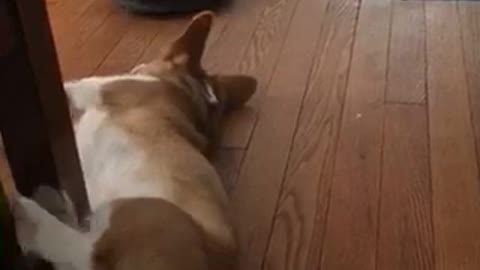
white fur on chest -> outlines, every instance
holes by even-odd
[[[102,204],[106,204],[116,199],[122,198],[145,197],[156,197],[163,198],[170,201],[172,196],[172,188],[170,179],[157,179],[153,180],[145,171],[145,157],[143,151],[131,142],[127,134],[110,122],[105,112],[93,108],[87,110],[78,124],[76,131],[77,142],[84,174],[87,191],[92,210],[94,210]]]

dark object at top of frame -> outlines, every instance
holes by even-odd
[[[219,8],[225,4],[228,0],[114,0],[122,7],[129,11],[134,13],[154,15],[155,14],[167,15],[168,14],[178,14],[194,12],[205,10],[215,10]]]

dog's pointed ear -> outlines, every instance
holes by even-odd
[[[241,75],[218,75],[213,78],[217,87],[217,93],[221,98],[224,103],[226,111],[228,111],[236,109],[246,103],[252,96],[256,92],[257,84],[257,80],[253,77]]]
[[[209,11],[204,11],[195,16],[185,31],[164,51],[164,60],[174,63],[176,65],[184,65],[193,70],[201,69],[201,60],[205,49],[205,45],[211,28],[214,16],[213,12]]]

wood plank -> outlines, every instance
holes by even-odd
[[[75,19],[76,16],[80,16],[92,5],[95,0],[88,0],[80,2],[73,0],[46,0],[48,14],[50,20],[61,20],[66,18]],[[70,20],[65,22],[70,23]],[[68,24],[64,26],[68,26]]]
[[[222,124],[222,137],[221,146],[229,148],[246,149],[250,141],[257,119],[258,107],[251,103],[254,102],[249,102],[243,107],[227,115],[225,119]],[[263,91],[259,87],[259,91]],[[257,78],[258,80],[263,78]]]
[[[214,164],[221,178],[225,188],[228,194],[231,194],[234,190],[245,152],[245,151],[241,149],[227,148],[222,148],[217,151],[214,160]]]
[[[265,261],[265,269],[318,269],[325,227],[323,222],[326,218],[328,201],[336,149],[349,68],[359,5],[359,1],[333,1],[324,15],[321,27],[321,32],[314,62],[308,84],[307,94],[303,102],[296,133],[293,143],[281,196],[276,214],[271,238]]]
[[[269,0],[267,1],[238,1],[238,10],[232,10],[230,21],[226,23],[224,32],[213,41],[206,57],[206,67],[212,70],[225,73],[242,73],[256,77],[259,82],[258,91],[249,103],[250,109],[240,111],[235,113],[232,118],[228,120],[222,144],[227,147],[246,148],[250,140],[257,118],[258,109],[274,70],[290,24],[298,0]]]
[[[382,182],[379,226],[378,253],[378,269],[402,270],[406,269],[415,270],[435,270],[434,255],[434,243],[432,217],[432,196],[429,170],[428,127],[425,107],[412,105],[387,105],[385,115]]]
[[[144,52],[153,41],[156,36],[160,33],[165,24],[165,20],[132,16],[129,20],[128,26],[125,31],[125,35],[121,38],[117,45],[109,52],[106,58],[94,72],[97,75],[104,75],[117,74],[127,72],[135,66]]]
[[[475,134],[476,142],[477,159],[479,158],[480,150],[480,77],[478,76],[480,71],[480,55],[478,52],[478,44],[480,44],[480,5],[475,2],[465,2],[463,1],[458,3],[460,22],[461,24],[464,56],[467,74],[469,97],[472,120]]]
[[[212,31],[208,40],[206,53],[204,59],[206,69],[212,72],[225,72],[227,68],[231,71],[233,66],[235,66],[235,59],[240,57],[243,51],[242,47],[246,46],[256,26],[259,15],[265,5],[265,0],[253,1],[255,2],[240,0],[242,1],[235,1],[225,9],[217,14]],[[147,62],[154,58],[164,46],[182,32],[190,20],[191,16],[183,17],[167,17],[162,25],[162,33],[158,34],[152,43],[143,54],[138,62]],[[217,66],[217,58],[219,64],[222,66]]]
[[[71,25],[75,24],[80,17],[86,12],[93,3],[99,1],[93,0],[78,1],[72,0],[47,0],[47,7],[49,18],[50,23],[52,27],[54,34],[55,41],[58,43],[60,36],[64,37],[68,35],[68,29],[71,29]],[[91,10],[91,12],[95,10]]]
[[[431,147],[431,164],[433,191],[434,227],[436,246],[436,268],[440,270],[445,269],[478,269],[480,265],[480,200],[480,183],[478,177],[478,171],[475,153],[474,136],[471,124],[465,72],[460,35],[460,29],[456,9],[456,2],[428,2],[426,5],[428,73],[428,86],[429,112]]]
[[[234,1],[231,6],[226,9],[217,19],[214,31],[214,35],[210,38],[205,58],[205,62],[206,68],[214,72],[230,72],[235,71],[241,58],[242,58],[254,32],[256,31],[260,19],[264,16],[264,12],[269,6],[274,5],[282,6],[289,1],[268,0],[248,1],[242,0],[240,1]],[[280,7],[279,11],[283,11]]]
[[[160,55],[160,54],[165,47],[179,35],[183,32],[191,18],[189,17],[182,17],[180,18],[165,18],[159,26],[159,31],[151,43],[147,47],[142,54],[140,58],[137,62],[137,64],[141,63],[145,63],[153,60]]]
[[[301,0],[292,19],[288,33],[274,75],[261,103],[258,122],[255,130],[240,173],[238,182],[232,194],[232,210],[235,214],[234,218],[238,229],[240,249],[239,269],[256,270],[262,268],[263,257],[266,250],[274,214],[283,178],[297,119],[307,83],[309,71],[312,64],[318,37],[321,29],[315,24],[311,24],[311,18],[318,17],[322,18],[326,8],[326,1],[306,0]]]
[[[384,103],[386,80],[387,58],[390,25],[391,1],[379,0],[364,0],[361,6],[351,67],[335,165],[333,176],[330,202],[327,219],[326,230],[320,269],[358,269],[371,270],[375,269],[376,252],[377,244],[379,190],[384,110]]]
[[[120,10],[112,9],[110,13],[103,23],[96,29],[92,31],[91,35],[77,47],[71,47],[72,51],[61,56],[61,65],[63,69],[63,76],[65,80],[76,79],[91,75],[96,68],[100,65],[107,56],[118,43],[125,34],[125,30],[131,22],[126,14],[122,14]]]
[[[425,86],[426,70],[425,47],[425,24],[424,1],[394,1],[393,8],[392,28],[390,45],[388,75],[389,86],[386,95],[387,102],[414,103],[425,103],[426,90]]]
[[[59,57],[61,67],[63,70],[63,59],[70,54],[75,54],[76,52],[105,21],[111,12],[114,4],[108,0],[95,0],[92,4],[87,6],[82,13],[82,7],[77,0],[75,7],[80,9],[75,13],[69,12],[63,15],[61,20],[58,21],[51,19],[53,34]]]

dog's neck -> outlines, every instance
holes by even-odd
[[[207,79],[197,78],[188,73],[164,73],[159,76],[159,80],[160,80],[166,83],[167,87],[174,87],[183,93],[182,97],[189,100],[189,109],[183,112],[183,113],[187,114],[194,128],[204,138],[200,144],[198,143],[198,139],[192,141],[194,145],[201,145],[200,150],[203,152],[210,152],[215,146],[218,140],[219,134],[219,126],[223,113],[219,98],[217,96],[212,86]],[[183,132],[180,133],[187,136],[185,137],[192,139],[192,134],[186,134]],[[206,149],[204,142],[206,142]]]

